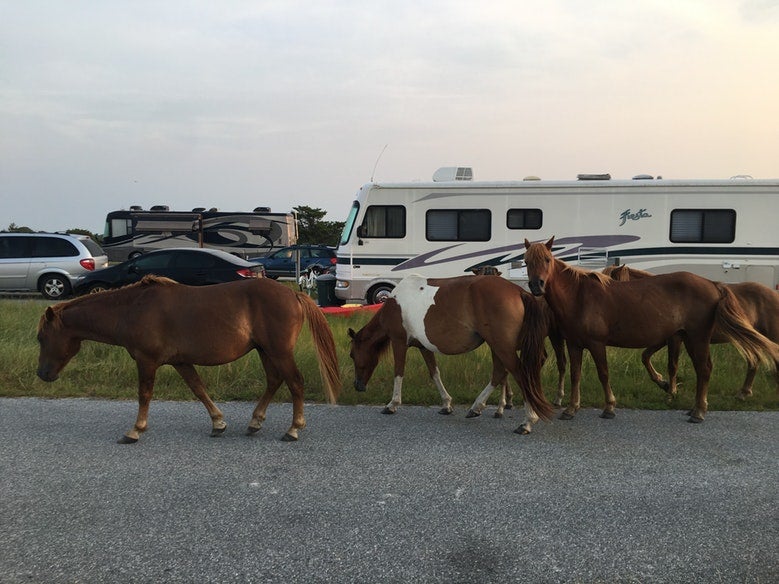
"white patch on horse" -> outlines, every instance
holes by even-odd
[[[403,279],[393,291],[392,295],[400,306],[403,326],[407,334],[407,341],[415,340],[430,351],[439,352],[438,348],[428,339],[425,329],[424,319],[429,309],[434,303],[434,297],[439,288],[427,284],[426,278],[416,275],[410,275]]]

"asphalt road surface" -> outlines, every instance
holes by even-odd
[[[283,582],[503,582],[541,583],[646,582],[774,583],[779,577],[779,413],[710,412],[704,424],[688,424],[682,411],[618,411],[615,420],[601,420],[595,410],[582,410],[572,422],[540,423],[528,437],[514,434],[522,411],[509,412],[506,418],[465,419],[465,407],[446,418],[434,408],[402,406],[394,417],[380,414],[381,408],[306,404],[308,426],[295,444],[280,441],[292,418],[289,404],[271,405],[264,429],[254,437],[243,435],[254,405],[247,403],[220,404],[230,427],[221,438],[209,438],[210,421],[200,403],[151,402],[150,429],[136,445],[120,445],[115,442],[132,424],[137,409],[133,402],[74,399],[0,399],[0,522],[0,583]]]

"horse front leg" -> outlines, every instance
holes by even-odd
[[[207,410],[212,422],[212,429],[211,436],[216,437],[221,436],[227,427],[223,414],[211,399],[206,390],[205,385],[193,365],[188,364],[184,365],[174,365],[175,369],[187,384],[193,393],[203,404]]]
[[[438,412],[443,415],[448,415],[452,413],[452,397],[447,391],[442,381],[435,357],[435,354],[427,349],[420,347],[420,351],[426,364],[430,376],[439,392],[442,402],[442,407]],[[400,388],[398,388],[398,399],[400,399]]]
[[[603,388],[605,405],[604,409],[600,417],[607,419],[613,419],[615,415],[616,400],[610,385],[606,349],[606,345],[598,344],[589,347],[589,350],[595,363],[599,379]]]
[[[570,370],[571,386],[571,393],[568,407],[563,410],[559,417],[562,420],[572,420],[580,406],[580,393],[582,366],[583,347],[567,343]]]
[[[402,401],[402,387],[407,349],[405,342],[393,339],[391,343],[394,360],[394,375],[392,399],[385,407],[382,411],[383,414],[395,414]]]
[[[157,364],[143,364],[136,361],[138,373],[138,412],[134,426],[119,439],[117,443],[124,444],[130,444],[135,443],[140,439],[140,434],[146,431],[148,426],[148,417],[149,405],[152,398],[157,367]]]
[[[736,397],[741,400],[745,400],[753,394],[752,388],[756,374],[757,370],[756,366],[748,364],[746,376],[741,388],[737,394]]]
[[[549,336],[555,356],[556,364],[558,375],[556,396],[553,405],[561,408],[564,397],[564,386],[567,363],[565,352],[564,342],[561,335],[557,334],[550,334]]]

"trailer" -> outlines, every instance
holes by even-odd
[[[404,276],[413,273],[428,277],[448,277],[466,274],[485,265],[497,268],[503,276],[523,286],[528,280],[523,264],[524,240],[545,241],[555,235],[555,256],[588,270],[623,263],[658,274],[686,270],[713,280],[728,282],[756,281],[775,289],[779,283],[779,236],[776,223],[779,216],[779,179],[752,179],[744,176],[714,180],[672,180],[641,175],[629,180],[612,180],[610,175],[578,175],[577,180],[539,180],[536,176],[514,181],[485,182],[473,181],[470,167],[439,168],[431,182],[369,183],[360,188],[348,214],[337,252],[336,297],[350,303],[381,303]]]
[[[167,205],[156,205],[147,211],[135,205],[129,209],[109,212],[106,218],[104,235],[101,244],[111,262],[120,262],[154,250],[175,247],[204,247],[223,250],[245,259],[264,256],[278,248],[295,244],[297,240],[297,225],[294,213],[271,213],[268,207],[259,207],[250,212],[228,212],[215,209],[195,208],[190,211],[171,211]]]

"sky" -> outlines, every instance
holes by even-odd
[[[300,204],[326,210],[326,220],[343,221],[359,186],[371,181],[429,180],[441,166],[472,166],[476,180],[520,179],[530,174],[546,179],[573,179],[579,173],[609,173],[617,179],[646,173],[671,178],[779,177],[779,0],[561,0],[527,1],[219,0],[0,0],[0,230],[13,223],[39,230],[85,229],[102,233],[106,213],[134,205],[166,204],[176,211],[201,206],[244,212],[263,205],[283,213]]]

